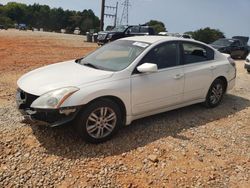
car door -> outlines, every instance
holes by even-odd
[[[168,42],[159,45],[153,48],[141,61],[138,66],[144,63],[155,63],[158,67],[158,71],[153,73],[140,73],[135,70],[131,77],[131,95],[132,111],[133,115],[137,115],[149,112],[171,106],[181,103],[183,94],[184,80],[183,68],[180,64],[179,47],[179,42]]]
[[[184,87],[184,94],[183,98],[184,102],[190,102],[195,100],[204,99],[204,97],[206,97],[207,92],[213,80],[213,70],[216,69],[216,65],[214,61],[214,51],[211,49],[203,45],[197,43],[191,42],[183,42],[182,44],[182,48],[183,58],[185,82]]]

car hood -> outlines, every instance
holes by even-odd
[[[18,87],[28,93],[39,96],[43,94],[52,90],[70,86],[79,86],[87,84],[108,78],[112,76],[114,72],[99,70],[82,65],[78,64],[73,60],[65,62],[58,63],[43,67],[32,71],[22,76],[17,82]]]

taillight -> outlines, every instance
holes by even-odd
[[[230,64],[234,67],[236,67],[235,61],[230,57],[228,57],[228,60]]]

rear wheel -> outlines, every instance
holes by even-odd
[[[93,143],[99,143],[104,142],[110,139],[118,130],[121,124],[121,113],[118,105],[112,101],[110,100],[105,99],[102,99],[95,101],[87,106],[84,110],[80,112],[76,120],[76,127],[81,137],[88,142]]]
[[[211,85],[206,98],[205,105],[210,108],[213,108],[219,105],[220,104],[225,92],[226,88],[226,86],[223,80],[221,79],[217,79],[211,84],[213,85]]]

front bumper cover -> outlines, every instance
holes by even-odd
[[[72,107],[70,108],[61,109],[55,110],[44,110],[26,109],[19,109],[20,113],[21,112],[25,119],[33,123],[37,123],[43,125],[49,126],[50,127],[54,127],[62,125],[70,122],[73,120],[74,120],[80,109],[79,107]],[[66,115],[67,114],[63,113],[65,111],[71,111],[71,113]]]
[[[24,117],[24,118],[30,122],[37,123],[51,127],[55,127],[72,121],[76,116],[81,108],[81,106],[72,107],[68,107],[57,109],[35,109],[30,107],[31,103],[36,99],[39,97],[27,93],[19,89],[17,91],[16,98],[16,102],[18,110],[19,110]]]

